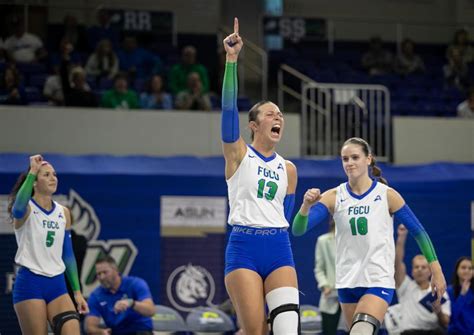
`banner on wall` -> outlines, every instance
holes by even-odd
[[[286,41],[294,43],[298,43],[308,41],[322,41],[326,39],[327,23],[325,19],[283,16],[265,16],[263,19],[263,30],[265,38],[273,36],[281,37]]]
[[[223,256],[225,248],[225,233],[227,217],[227,197],[189,196],[161,196],[161,226],[163,253],[161,268],[163,273],[163,291],[166,292],[165,299],[165,304],[169,304],[182,313],[189,312],[195,308],[213,306],[225,300],[225,292],[223,282],[223,275],[224,269]]]

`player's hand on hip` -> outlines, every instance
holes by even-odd
[[[316,188],[310,188],[312,189],[308,189],[304,195],[303,202],[303,204],[309,207],[313,206],[313,205],[321,199],[321,193],[320,189]]]
[[[243,43],[242,39],[239,34],[239,26],[238,19],[234,17],[234,29],[233,33],[229,35],[223,40],[223,44],[226,52],[227,60],[236,61],[241,50],[243,45]]]

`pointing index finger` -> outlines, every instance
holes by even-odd
[[[239,30],[239,24],[238,19],[236,16],[234,19],[234,34],[237,34],[238,36]]]

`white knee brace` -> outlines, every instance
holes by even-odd
[[[275,335],[299,335],[299,293],[297,289],[293,287],[280,287],[269,292],[266,296],[266,300],[269,311],[269,317],[268,321],[271,328],[270,334]]]

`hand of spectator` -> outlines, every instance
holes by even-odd
[[[330,287],[326,286],[323,289],[323,293],[325,297],[327,297],[331,294],[332,290]]]
[[[114,306],[114,312],[117,314],[125,311],[131,307],[133,303],[133,300],[131,299],[124,299],[117,301]]]
[[[224,47],[226,52],[226,57],[228,61],[236,62],[239,54],[243,45],[243,43],[242,39],[239,35],[239,26],[238,19],[234,17],[234,32],[226,37],[223,42]]]
[[[20,97],[20,96],[19,92],[17,88],[14,88],[10,93],[9,96],[16,99]]]
[[[401,223],[398,227],[397,231],[398,237],[406,237],[408,233],[408,231],[404,225],[402,224]]]
[[[461,291],[461,295],[464,295],[469,291],[470,287],[471,281],[470,279],[466,279],[462,282]]]

